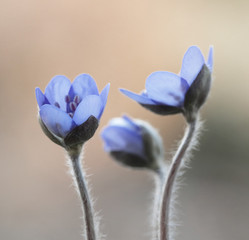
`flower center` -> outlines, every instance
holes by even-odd
[[[55,102],[54,105],[58,108],[60,108],[60,106],[58,102]]]
[[[65,101],[67,104],[67,112],[70,117],[73,118],[75,112],[77,108],[77,107],[81,101],[80,97],[77,95],[76,94],[71,102],[71,99],[69,95],[66,95],[65,97]]]

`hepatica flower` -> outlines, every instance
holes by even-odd
[[[115,118],[110,121],[108,126],[102,131],[101,136],[104,142],[104,147],[105,151],[109,153],[114,159],[123,164],[131,167],[146,168],[157,171],[160,167],[160,161],[162,161],[164,154],[163,146],[161,138],[157,132],[152,126],[145,122],[137,119],[133,120],[126,116],[121,117],[123,118]]]
[[[191,121],[191,119],[204,103],[209,91],[211,83],[211,76],[213,65],[213,48],[210,46],[209,54],[206,62],[199,48],[195,46],[191,46],[184,55],[180,74],[163,71],[157,71],[148,76],[146,80],[145,89],[140,95],[121,88],[121,92],[132,99],[136,101],[146,108],[156,113],[163,115],[182,113],[186,116],[187,120]]]
[[[55,76],[46,87],[44,94],[42,92],[39,88],[36,88],[36,97],[39,108],[39,118],[42,128],[47,136],[56,143],[64,147],[73,146],[79,144],[81,144],[92,137],[98,126],[98,123],[101,117],[105,107],[109,90],[109,84],[107,84],[100,94],[93,78],[87,74],[82,74],[75,78],[74,82],[71,84],[70,80],[64,76]]]

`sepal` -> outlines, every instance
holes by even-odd
[[[99,125],[99,123],[98,119],[93,116],[90,116],[84,123],[76,127],[68,133],[66,137],[64,139],[56,136],[50,131],[48,129],[43,122],[39,116],[39,120],[38,118],[41,127],[46,136],[52,141],[68,150],[68,149],[78,147],[76,146],[81,146],[87,141],[91,138],[92,138]]]
[[[92,138],[99,125],[99,123],[98,119],[93,116],[90,116],[84,123],[76,127],[70,132],[68,134],[65,138],[64,141],[65,146],[70,147],[76,146],[77,145],[81,145],[91,138]]]
[[[208,67],[204,64],[201,70],[189,88],[186,94],[184,104],[184,113],[183,113],[187,121],[190,122],[194,121],[199,110],[205,102],[209,93],[211,85],[211,72]]]
[[[148,159],[140,157],[140,156],[126,152],[122,151],[113,151],[109,153],[117,162],[122,164],[123,165],[134,168],[150,168],[149,165],[150,165]]]
[[[148,110],[149,110],[154,113],[161,115],[170,115],[180,113],[182,112],[182,109],[178,107],[163,105],[155,105],[145,104],[141,104],[141,106],[142,106]]]

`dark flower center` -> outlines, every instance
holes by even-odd
[[[66,95],[65,97],[65,101],[67,104],[67,112],[70,117],[73,118],[75,112],[77,108],[77,107],[81,101],[80,97],[77,95],[74,96],[73,101],[71,101],[71,99],[69,95]],[[55,102],[54,105],[55,106],[59,108],[60,108],[60,106],[58,102]]]
[[[54,105],[58,108],[60,108],[60,106],[58,102],[55,102]]]
[[[77,108],[77,107],[81,101],[80,97],[77,95],[76,94],[71,102],[71,99],[69,95],[66,95],[65,100],[65,101],[67,104],[67,112],[72,119],[73,117],[75,112]]]

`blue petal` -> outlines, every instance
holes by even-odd
[[[53,104],[58,103],[60,107],[63,111],[66,111],[67,105],[65,101],[65,96],[68,95],[69,90],[71,86],[71,83],[69,79],[64,76],[58,75],[53,78],[47,86],[45,90],[45,95],[50,103],[50,104],[55,105]]]
[[[192,84],[192,83],[196,78],[199,73],[205,62],[204,58],[199,48],[195,46],[193,46],[188,49],[183,58],[182,66],[180,76],[188,82],[189,86]]]
[[[109,91],[110,87],[110,83],[108,83],[105,87],[100,94],[100,97],[102,102],[103,108],[100,114],[100,118],[101,117],[105,108],[106,104]]]
[[[48,129],[50,131],[54,134],[58,136],[63,138],[76,126],[73,121],[71,117],[66,113],[60,109],[52,105],[51,105],[46,104],[41,107],[40,111],[40,115],[41,119]]]
[[[181,106],[184,100],[185,94],[187,90],[189,87],[186,81],[175,74],[170,72],[166,72],[160,71],[159,72],[155,72],[153,73],[147,78],[146,83],[146,88],[148,96],[152,100],[169,106],[173,106],[177,107]]]
[[[105,151],[109,152],[114,151],[121,151],[133,154],[135,154],[144,158],[144,153],[142,137],[138,134],[135,132],[133,132],[124,128],[115,126],[111,126],[107,127],[102,131],[101,136],[103,139],[105,143]]]
[[[47,99],[40,89],[40,88],[37,87],[35,90],[36,97],[39,108],[41,108],[41,106],[45,104],[49,104],[48,100]]]
[[[74,114],[73,119],[76,124],[79,125],[83,124],[91,115],[98,119],[99,121],[101,113],[103,109],[103,107],[102,102],[100,97],[96,95],[89,95],[85,97],[78,106]]]
[[[140,131],[140,127],[137,125],[136,124],[133,120],[126,116],[124,116],[120,118],[113,118],[109,123],[110,127],[111,126],[121,127],[134,132],[138,132]]]
[[[125,95],[141,104],[145,104],[156,105],[156,103],[154,102],[145,95],[142,95],[136,94],[132,92],[125,89],[120,89],[121,92]]]
[[[213,71],[213,46],[210,46],[209,53],[207,61],[207,65],[211,72]]]
[[[96,83],[95,82],[93,78],[88,74],[82,74],[78,76],[77,76],[72,84],[71,89],[70,87],[69,95],[72,101],[75,95],[78,95],[80,98],[80,100],[84,99],[87,95],[99,95],[99,94]]]
[[[140,131],[141,129],[139,125],[134,122],[136,121],[134,121],[129,117],[125,115],[124,114],[122,118],[125,120],[125,121],[129,127],[130,128],[134,131]]]

